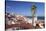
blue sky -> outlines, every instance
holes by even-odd
[[[10,13],[14,12],[16,14],[20,14],[26,16],[32,16],[32,14],[31,10],[32,4],[33,2],[26,2],[14,1],[7,1],[6,4],[6,11]],[[44,3],[34,2],[34,5],[35,4],[37,8],[36,11],[36,16],[46,16],[44,15],[45,13],[44,14],[45,9],[44,11],[45,6],[44,8]]]

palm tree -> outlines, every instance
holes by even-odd
[[[34,23],[34,17],[36,16],[34,16],[36,11],[36,7],[33,3],[31,10],[32,10],[32,27]],[[33,26],[32,28],[34,28]]]

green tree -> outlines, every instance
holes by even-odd
[[[34,23],[34,19],[36,10],[36,6],[33,4],[31,9],[32,11],[32,27]],[[33,26],[33,28],[34,28],[34,27]]]

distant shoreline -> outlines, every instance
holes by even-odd
[[[38,16],[37,19],[40,20],[38,19],[42,20],[45,20],[45,17],[43,16]],[[28,18],[33,18],[30,16],[25,16]]]

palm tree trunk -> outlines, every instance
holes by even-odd
[[[34,25],[33,27],[34,23],[34,19],[35,11],[33,11],[32,16],[32,28],[34,28]]]

